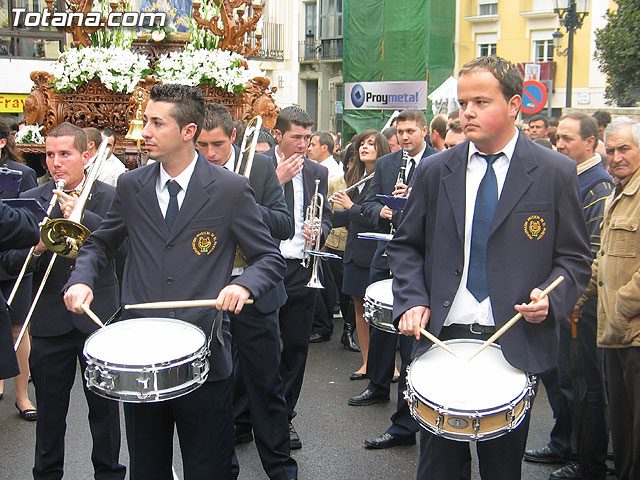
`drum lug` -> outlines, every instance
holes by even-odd
[[[475,440],[479,440],[480,421],[479,414],[480,413],[476,412],[475,417],[472,422],[472,424],[474,432]]]
[[[437,431],[436,433],[437,435],[441,435],[443,430],[442,430],[441,426],[444,421],[444,415],[442,414],[440,409],[435,409],[436,415],[436,424],[435,426]]]
[[[144,368],[140,373],[140,375],[136,378],[136,382],[138,383],[140,391],[136,394],[141,401],[149,397],[150,388],[149,385],[150,380],[149,376],[149,372]]]
[[[115,376],[108,372],[104,372],[97,368],[97,376],[99,379],[97,386],[104,390],[109,391],[113,390],[115,386]]]
[[[205,380],[202,378],[202,374],[204,370],[205,365],[205,361],[202,359],[198,359],[194,361],[193,361],[191,365],[194,378],[194,379],[197,383],[201,383]]]
[[[510,409],[506,411],[506,420],[509,424],[508,430],[510,431],[514,429],[516,421],[516,417],[515,413],[516,405],[512,403],[510,403],[509,405]]]

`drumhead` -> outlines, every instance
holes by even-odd
[[[168,362],[191,355],[197,352],[205,345],[206,337],[203,331],[197,327],[181,320],[162,318],[142,318],[127,320],[115,323],[96,331],[86,340],[84,350],[85,356],[110,364],[132,366],[142,366]]]
[[[385,306],[390,310],[393,308],[393,304],[392,279],[381,280],[368,286],[365,292],[365,299],[374,303]]]
[[[414,360],[409,369],[408,376],[409,385],[420,398],[445,409],[461,411],[477,411],[493,409],[507,404],[518,398],[526,389],[529,380],[525,373],[507,363],[499,346],[494,344],[468,362],[467,360],[484,342],[477,340],[458,339],[443,342],[457,354],[457,358],[436,345],[432,346],[425,354]]]

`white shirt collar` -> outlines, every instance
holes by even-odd
[[[176,181],[181,187],[182,191],[186,192],[189,182],[193,173],[195,169],[196,162],[198,157],[198,153],[196,152],[192,161],[179,175],[174,178],[169,175],[164,168],[162,164],[160,166],[160,170],[158,178],[158,185],[162,191],[162,189],[167,189],[166,182],[172,179]]]
[[[223,167],[232,172],[235,172],[235,166],[236,160],[235,162],[236,157],[235,148],[234,149],[232,144],[230,147],[231,152],[229,157],[227,161],[223,166]]]
[[[510,141],[500,150],[507,158],[509,161],[512,159],[515,149],[519,135],[519,130],[514,127],[514,134]],[[475,154],[485,154],[485,152],[481,152],[475,145],[472,141],[469,144],[468,160]]]

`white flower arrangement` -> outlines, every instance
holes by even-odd
[[[210,84],[234,94],[244,91],[244,87],[250,78],[249,72],[245,66],[247,61],[242,56],[234,52],[224,51],[218,49],[212,50],[187,48],[185,50],[173,52],[167,55],[162,55],[156,65],[155,72],[156,77],[164,83],[182,84],[193,86],[201,84]]]
[[[36,124],[34,125],[27,125],[22,127],[16,134],[15,138],[15,142],[19,144],[45,144],[45,140],[44,136],[40,133],[44,126],[39,126]]]
[[[139,81],[147,76],[151,71],[148,58],[144,55],[134,53],[128,49],[118,48],[87,47],[78,49],[73,48],[60,55],[53,67],[53,74],[55,79],[54,90],[64,92],[75,89],[94,78],[98,78],[106,88],[119,93],[131,93]]]

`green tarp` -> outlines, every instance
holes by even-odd
[[[455,3],[450,0],[344,0],[343,82],[390,81],[416,81],[428,79],[428,94],[436,88],[451,75],[454,65]],[[353,134],[369,128],[381,129],[393,111],[345,110],[343,115],[344,127],[344,138],[349,138]]]

